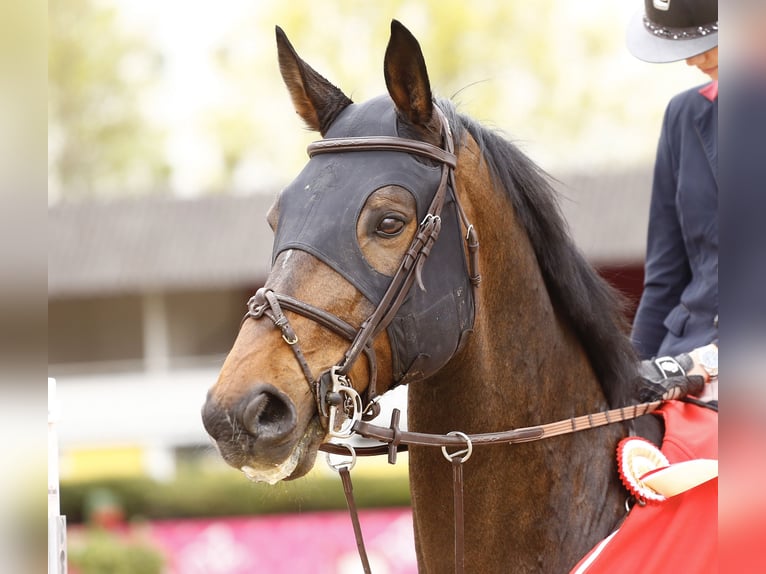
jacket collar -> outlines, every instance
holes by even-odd
[[[714,177],[717,183],[717,134],[718,112],[717,100],[718,98],[718,82],[714,81],[699,90],[699,93],[709,101],[711,105],[706,105],[702,111],[695,118],[695,124],[697,133],[709,162]]]
[[[699,93],[703,95],[707,99],[712,102],[718,97],[718,81],[716,80],[710,83],[699,90]]]

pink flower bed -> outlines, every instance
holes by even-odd
[[[282,574],[341,574],[362,572],[349,514],[342,512],[321,512],[295,515],[281,515],[216,519],[152,521],[142,527],[148,537],[165,552],[168,559],[168,574]],[[417,572],[410,509],[382,509],[360,511],[360,519],[372,570],[376,574],[413,574]]]

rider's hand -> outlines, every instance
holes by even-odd
[[[697,395],[705,391],[705,378],[700,374],[696,374],[696,366],[692,357],[687,352],[674,357],[663,357],[642,361],[639,365],[639,378],[636,384],[636,397],[643,402],[650,402],[662,399],[679,398],[686,395]]]

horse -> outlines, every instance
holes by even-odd
[[[252,480],[272,483],[300,478],[313,467],[318,451],[344,425],[327,414],[370,415],[378,396],[399,385],[408,384],[408,427],[424,433],[490,433],[635,403],[628,382],[636,378],[637,362],[628,338],[623,298],[599,276],[571,240],[549,177],[509,140],[459,112],[449,100],[433,96],[421,46],[411,32],[394,19],[383,63],[387,93],[358,105],[302,60],[280,27],[276,31],[279,68],[298,116],[324,139],[309,145],[310,159],[296,179],[281,192],[266,218],[275,235],[271,270],[263,288],[251,299],[240,330],[202,409],[203,422],[224,460]],[[478,446],[463,466],[465,561],[473,572],[564,573],[624,518],[627,492],[621,487],[614,459],[617,442],[634,431],[658,445],[663,430],[657,416],[523,444]],[[423,574],[453,571],[453,476],[438,449],[414,445],[409,447],[409,474],[418,567]]]

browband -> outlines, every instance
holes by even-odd
[[[414,154],[441,162],[455,169],[457,160],[455,154],[425,142],[392,136],[375,136],[369,137],[333,138],[311,142],[306,149],[309,157],[324,153],[367,151],[394,151]]]

